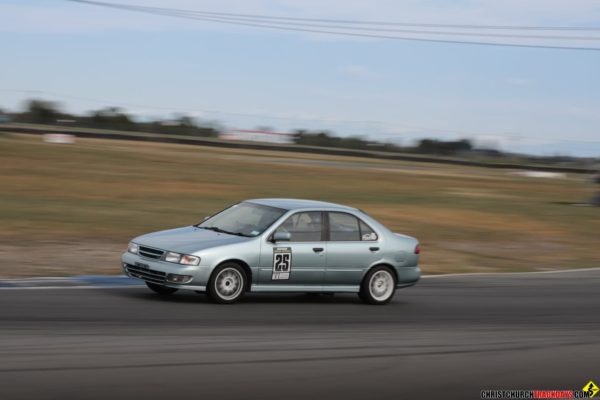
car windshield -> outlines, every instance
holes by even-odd
[[[284,214],[287,210],[267,206],[244,202],[232,206],[211,217],[205,221],[197,225],[197,227],[235,235],[253,237],[260,234]]]

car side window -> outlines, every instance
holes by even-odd
[[[378,238],[377,234],[366,224],[361,220],[359,222],[361,237],[362,242],[363,241],[376,241]]]
[[[352,215],[344,213],[329,212],[329,241],[376,241],[378,238],[377,234],[368,225],[358,218]]]
[[[359,222],[357,218],[349,214],[331,212],[329,215],[329,237],[330,241],[360,241],[361,239],[360,235]]]
[[[322,240],[322,212],[300,212],[291,216],[277,228],[276,232],[289,232],[291,236],[290,242],[314,242]]]

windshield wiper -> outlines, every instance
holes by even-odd
[[[231,232],[231,234],[240,236],[245,237],[252,237],[251,235],[245,234],[241,232]]]
[[[217,232],[222,233],[233,235],[248,237],[251,237],[241,232],[232,232],[216,227],[205,227],[197,226],[200,228],[210,230]]]
[[[197,226],[198,228],[215,231],[215,232],[231,234],[231,233],[225,230],[221,229],[217,227],[207,227]]]

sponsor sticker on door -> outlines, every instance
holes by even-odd
[[[291,247],[274,247],[273,250],[273,261],[272,280],[285,280],[289,279],[291,271],[292,261],[292,251]]]

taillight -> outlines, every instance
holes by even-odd
[[[421,245],[417,244],[414,250],[415,255],[416,254],[420,254],[421,250],[420,246]]]

